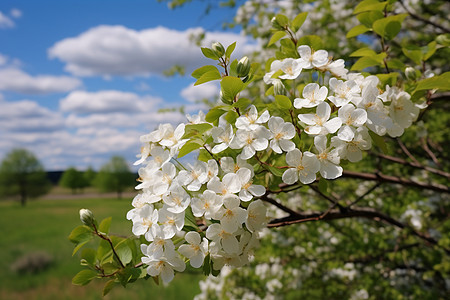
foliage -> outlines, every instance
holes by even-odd
[[[139,171],[141,192],[134,199],[127,216],[133,223],[134,244],[104,235],[90,216],[83,218],[85,225],[75,229],[72,238],[77,252],[89,238],[97,237],[103,240],[102,255],[74,279],[80,285],[95,277],[111,277],[104,290],[149,276],[166,283],[172,280],[175,271],[183,272],[187,265],[201,269],[208,277],[197,299],[297,299],[303,296],[313,298],[386,299],[405,298],[444,299],[448,292],[450,243],[445,234],[448,230],[449,160],[443,146],[448,140],[448,130],[440,125],[448,119],[448,103],[449,77],[447,60],[449,51],[447,21],[442,25],[411,12],[409,5],[401,1],[366,0],[361,2],[311,1],[308,11],[292,15],[293,11],[270,2],[247,1],[238,13],[245,30],[267,42],[255,58],[232,59],[236,43],[225,47],[217,42],[200,50],[213,64],[199,68],[192,73],[197,85],[216,80],[220,81],[220,100],[205,114],[190,117],[188,123],[179,125],[163,124],[156,130],[142,137],[141,157],[135,164],[145,164]],[[180,158],[195,151],[199,154],[195,165],[184,164]],[[413,29],[414,22],[425,23],[433,33],[422,34]],[[103,256],[114,265],[110,273],[104,273]],[[252,14],[241,14],[246,9],[253,9]],[[140,251],[134,252],[135,243],[140,244]],[[437,0],[441,9],[447,4]],[[304,29],[320,28],[309,33]]]
[[[71,189],[73,194],[75,194],[77,190],[81,190],[89,185],[88,177],[93,176],[91,175],[85,176],[85,173],[79,171],[75,168],[73,167],[69,167],[63,174],[60,180],[59,184],[63,187],[65,187]]]
[[[110,161],[103,165],[100,170],[97,174],[95,180],[95,184],[101,191],[108,192],[116,192],[119,199],[125,190],[125,189],[131,186],[135,183],[135,179],[134,175],[131,171],[126,161],[123,157],[117,156],[113,156]]]
[[[6,195],[19,196],[21,205],[24,207],[28,198],[34,198],[42,195],[48,192],[50,184],[46,177],[42,164],[38,160],[33,153],[25,149],[15,149],[5,155],[0,167],[0,193]]]

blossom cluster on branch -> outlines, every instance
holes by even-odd
[[[305,44],[297,48],[299,58],[288,58],[272,61],[269,72],[264,75],[264,82],[274,86],[275,97],[268,95],[268,100],[278,105],[277,109],[264,109],[265,103],[253,104],[238,96],[245,89],[244,82],[251,79],[248,59],[242,59],[236,67],[238,76],[223,76],[234,82],[222,84],[221,99],[223,109],[213,116],[200,113],[192,122],[174,127],[170,123],[160,125],[158,129],[140,138],[143,143],[140,159],[135,163],[144,165],[139,171],[140,183],[136,188],[142,190],[133,200],[133,208],[126,217],[133,222],[132,232],[137,236],[144,235],[148,243],[140,246],[149,276],[159,276],[166,283],[172,280],[175,271],[185,271],[185,261],[189,260],[193,268],[204,266],[218,271],[225,265],[237,267],[247,264],[258,242],[258,232],[267,225],[266,207],[259,198],[271,192],[271,186],[281,181],[288,185],[313,183],[317,178],[336,179],[342,175],[341,160],[356,162],[362,159],[362,151],[371,149],[372,138],[387,134],[393,137],[400,136],[417,118],[422,107],[412,102],[409,94],[394,87],[381,86],[377,76],[364,76],[359,73],[348,73],[343,60],[332,60],[325,50],[314,50]],[[304,72],[309,73],[311,82],[304,85],[300,98],[287,88]],[[217,43],[210,50],[210,56],[216,55],[226,74],[228,61],[224,47]],[[196,149],[202,149],[203,153],[195,164],[183,165],[177,158]]]

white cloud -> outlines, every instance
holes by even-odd
[[[73,91],[66,97],[60,101],[60,107],[62,111],[79,113],[83,114],[90,113],[133,112],[147,112],[155,109],[155,105],[163,100],[150,96],[140,97],[139,95],[132,93],[113,90],[105,90],[103,91],[95,92],[77,91]]]
[[[8,57],[4,55],[3,56],[0,52],[0,66],[1,66],[5,65],[8,60]]]
[[[25,100],[14,102],[0,101],[0,131],[9,132],[46,132],[59,130],[64,127],[64,121],[61,114],[52,111],[40,105],[33,101]]]
[[[67,92],[81,86],[82,82],[78,79],[67,76],[60,76],[42,75],[32,76],[17,68],[13,67],[7,67],[9,68],[0,69],[0,90],[4,90],[27,94],[43,94],[63,92]]]
[[[19,18],[22,17],[23,14],[22,11],[16,8],[13,8],[12,10],[11,8],[10,15],[15,18]]]
[[[183,98],[191,102],[194,102],[199,101],[205,99],[211,100],[218,97],[219,95],[219,88],[217,83],[215,82],[210,82],[200,85],[194,86],[194,84],[193,83],[181,91],[180,94]]]
[[[144,76],[154,74],[159,74],[176,64],[185,66],[189,71],[204,64],[204,59],[199,48],[189,40],[189,36],[202,32],[202,28],[193,28],[182,31],[172,30],[161,26],[138,31],[122,26],[114,26],[102,25],[90,29],[76,37],[67,38],[58,42],[50,48],[48,52],[50,58],[56,58],[66,63],[65,70],[79,76],[92,76],[96,75],[105,76]],[[249,39],[239,34],[218,32],[207,32],[205,36],[204,45],[211,45],[212,41],[219,41],[226,46],[237,40],[237,51],[239,55],[254,48]]]
[[[14,22],[7,16],[0,11],[0,29],[11,28],[15,26]]]

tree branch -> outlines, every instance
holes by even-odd
[[[426,19],[410,11],[404,4],[402,0],[399,1],[401,5],[409,15],[413,18],[417,20],[433,26],[434,27],[438,28],[444,32],[446,33],[450,33],[450,29],[446,28],[445,27],[441,25]]]
[[[343,173],[342,178],[353,178],[366,180],[375,181],[383,183],[392,183],[404,185],[418,188],[431,190],[443,193],[450,193],[450,188],[446,186],[440,184],[432,183],[427,183],[419,182],[404,178],[395,176],[387,175],[380,173],[374,174],[370,173],[366,173],[351,171],[345,171],[344,169]]]
[[[384,159],[398,163],[404,165],[410,166],[416,168],[423,169],[429,172],[448,178],[450,178],[450,173],[437,169],[426,166],[423,165],[417,162],[409,162],[400,158],[395,157],[387,155],[377,153],[373,153],[383,159]]]
[[[290,216],[270,221],[268,225],[268,228],[279,227],[306,222],[323,220],[327,221],[332,220],[348,218],[365,218],[380,222],[388,223],[401,229],[407,229],[414,235],[432,245],[438,245],[438,241],[431,237],[414,229],[410,226],[399,221],[387,215],[370,208],[357,208],[353,209],[347,209],[345,212],[338,209],[328,211],[324,213],[312,212],[308,214],[301,214],[298,216]],[[444,248],[447,253],[450,253],[450,250]]]

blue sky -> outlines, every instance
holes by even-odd
[[[140,149],[139,136],[148,132],[162,122],[170,121],[174,124],[185,121],[185,117],[175,113],[157,114],[159,108],[185,106],[191,114],[202,108],[195,100],[214,98],[219,89],[214,84],[192,87],[194,81],[189,75],[192,70],[209,62],[202,57],[200,49],[189,41],[189,35],[206,31],[205,45],[217,40],[225,44],[238,41],[236,58],[252,47],[253,42],[239,34],[239,28],[226,32],[221,31],[222,22],[231,19],[235,12],[231,9],[213,9],[209,15],[204,15],[205,5],[204,1],[196,1],[184,7],[170,10],[165,3],[149,0],[118,1],[80,0],[51,1],[47,0],[1,0],[0,5],[0,159],[13,148],[24,147],[35,153],[48,170],[60,170],[72,165],[82,169],[91,165],[97,168],[114,155],[124,155],[131,163]],[[161,72],[171,67],[174,63],[186,65],[188,76],[166,78]]]

